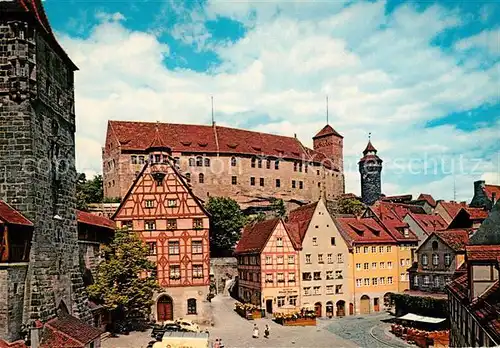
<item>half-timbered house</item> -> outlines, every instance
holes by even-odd
[[[113,217],[117,222],[118,227],[127,228],[139,235],[149,248],[151,260],[157,263],[157,279],[163,290],[154,296],[153,318],[157,321],[165,321],[182,317],[201,322],[209,319],[209,312],[205,303],[209,290],[209,221],[208,214],[199,200],[194,194],[183,176],[174,165],[170,149],[161,142],[158,131],[148,149],[149,159],[144,165]]]
[[[246,226],[235,250],[235,254],[238,260],[239,280],[238,295],[243,300],[264,307],[267,313],[272,313],[276,309],[285,305],[299,306],[299,266],[297,237],[291,233],[282,219],[274,218]]]

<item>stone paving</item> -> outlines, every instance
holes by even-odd
[[[234,299],[227,297],[217,296],[212,302],[216,322],[214,326],[208,328],[211,341],[221,337],[226,348],[247,347],[312,347],[316,348],[329,347],[341,347],[352,348],[356,347],[383,348],[391,347],[400,348],[412,347],[403,341],[387,333],[388,324],[380,321],[389,318],[388,314],[384,313],[362,316],[357,316],[329,319],[318,319],[316,327],[285,327],[275,323],[269,318],[265,318],[249,321],[241,317],[234,312]],[[151,339],[148,332],[134,332],[129,335],[116,338],[109,338],[102,343],[102,348],[145,348]],[[261,336],[257,339],[252,338],[252,331],[254,323],[258,325]],[[268,339],[263,338],[263,332],[266,324],[270,327],[270,335]]]

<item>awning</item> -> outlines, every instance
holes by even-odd
[[[429,323],[434,324],[440,323],[446,320],[445,318],[438,318],[422,316],[411,313],[409,313],[405,315],[397,318],[397,319],[404,320],[419,322]]]

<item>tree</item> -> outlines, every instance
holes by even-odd
[[[76,194],[77,204],[77,209],[84,210],[88,210],[88,204],[93,203],[99,203],[103,202],[103,182],[102,175],[98,175],[94,176],[91,180],[87,180],[85,173],[79,173],[77,176]]]
[[[211,253],[214,255],[227,255],[234,247],[240,237],[241,231],[245,222],[245,218],[237,202],[231,198],[225,197],[210,197],[206,204],[206,208],[211,217],[210,220],[211,229],[210,236],[210,243]]]
[[[341,198],[338,203],[338,213],[343,214],[350,214],[359,215],[363,212],[364,208],[363,204],[357,200],[352,198]]]
[[[160,289],[155,276],[156,272],[156,267],[154,263],[148,260],[148,248],[135,233],[131,233],[125,230],[117,230],[114,239],[110,245],[103,247],[104,259],[98,266],[95,278],[95,283],[87,287],[89,298],[101,304],[110,311],[115,319],[139,318],[147,319],[153,302],[152,298],[154,291]]]
[[[283,200],[281,199],[277,199],[273,198],[271,202],[271,207],[274,212],[274,216],[276,217],[283,218],[285,217],[287,213],[285,205]]]
[[[247,224],[251,224],[259,222],[266,220],[266,214],[260,212],[257,214],[251,215],[246,217],[245,222],[244,224],[247,225]]]

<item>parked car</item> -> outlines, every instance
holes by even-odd
[[[200,332],[200,329],[198,325],[189,320],[183,319],[184,318],[180,318],[175,321],[176,325],[177,324],[184,330],[190,332]]]

